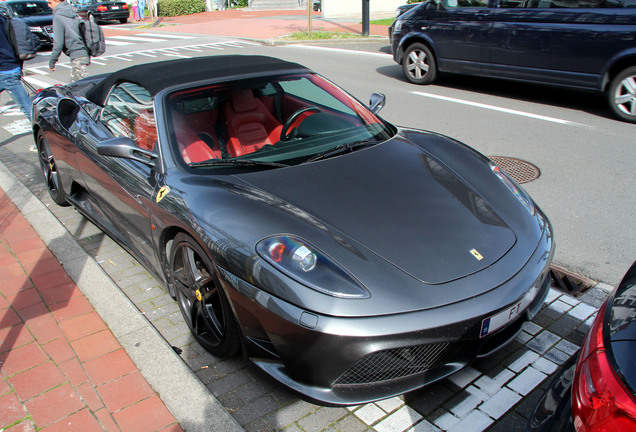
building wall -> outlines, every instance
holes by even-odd
[[[322,0],[322,15],[324,19],[345,18],[362,17],[362,1],[369,1],[370,19],[378,19],[394,16],[396,8],[401,5],[406,4],[408,0]]]

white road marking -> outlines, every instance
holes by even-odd
[[[31,76],[24,76],[23,79],[27,81],[31,84],[37,87],[44,88],[54,85],[47,82],[39,80],[38,79]]]
[[[420,96],[432,98],[449,102],[456,103],[506,113],[555,123],[572,126],[586,126],[582,124],[562,119],[511,109],[460,99],[428,93],[413,91],[412,94]]]
[[[379,53],[354,50],[341,49],[339,48],[321,47],[308,45],[293,44],[283,46],[289,48],[300,48],[312,50],[320,50],[333,52],[337,52],[356,55],[361,55],[377,57],[392,59],[392,55],[390,54]]]
[[[31,124],[29,120],[25,117],[24,119],[16,120],[7,125],[1,126],[6,130],[12,135],[19,135],[31,132]],[[24,117],[24,115],[19,109],[17,113],[13,113],[9,115],[20,115]],[[6,112],[2,115],[8,115]]]
[[[162,38],[173,39],[193,39],[197,37],[193,36],[178,35],[170,34],[166,34],[144,33],[138,33],[140,34],[136,34],[136,36],[145,36]]]
[[[135,43],[131,42],[127,42],[114,40],[113,41],[111,37],[107,37],[109,38],[106,38],[106,45],[113,45],[118,46],[131,45]]]
[[[193,52],[202,52],[212,50],[224,50],[232,48],[236,48],[240,49],[246,46],[256,46],[260,44],[247,41],[238,41],[234,40],[232,41],[216,42],[165,48],[157,48],[112,55],[103,55],[99,57],[90,59],[94,65],[105,65],[108,60],[113,59],[124,61],[132,62],[135,56],[141,56],[154,58],[163,56],[170,57],[174,57],[189,58],[189,54]],[[47,75],[51,72],[46,65],[25,68],[25,71],[43,76]],[[71,69],[69,62],[61,62],[56,65]],[[121,44],[133,44],[130,42],[121,42]],[[107,37],[107,45],[109,43]]]
[[[118,41],[123,40],[121,41],[144,42],[165,42],[169,40],[165,38],[140,37],[136,36],[126,36],[122,35],[120,36],[110,36],[106,39],[106,43],[113,42],[113,40]]]

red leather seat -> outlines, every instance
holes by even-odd
[[[156,141],[157,141],[157,134],[155,122],[153,115],[148,110],[142,109],[139,114],[135,119],[133,125],[134,140],[139,148],[149,151],[153,149]]]
[[[182,114],[178,112],[173,112],[173,117],[174,129],[179,151],[183,159],[187,163],[194,163],[212,159],[221,159],[222,157],[218,141],[213,131],[218,115],[218,110],[213,110],[189,114]]]
[[[228,135],[228,151],[233,158],[256,151],[266,144],[273,144],[279,140],[282,126],[260,100],[255,97],[251,89],[233,91],[231,99],[225,106],[224,112],[227,123]]]

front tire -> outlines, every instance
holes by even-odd
[[[52,200],[59,206],[68,206],[69,204],[66,200],[64,190],[58,170],[56,162],[53,156],[48,143],[42,132],[38,132],[36,145],[39,157],[39,161],[45,184]]]
[[[632,123],[636,123],[636,66],[632,66],[627,68],[613,78],[608,89],[608,100],[611,109],[617,117],[624,121]]]
[[[229,357],[239,352],[240,344],[238,327],[227,299],[216,274],[214,265],[196,241],[186,234],[179,233],[172,242],[170,263],[171,269],[170,279],[175,289],[176,298],[183,317],[196,340],[208,351],[214,355],[221,357]]]
[[[436,66],[436,61],[431,51],[426,45],[419,43],[414,43],[407,48],[402,63],[404,75],[412,83],[421,85],[432,83],[436,78],[437,73]]]

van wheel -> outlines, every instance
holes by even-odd
[[[430,84],[435,80],[437,72],[435,59],[428,47],[419,43],[415,43],[410,45],[405,53],[402,64],[404,74],[409,81],[416,84]]]
[[[608,101],[612,110],[621,120],[633,123],[636,123],[636,66],[632,66],[627,68],[613,78],[610,84],[608,92]]]

